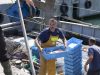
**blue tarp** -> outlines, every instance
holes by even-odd
[[[11,22],[19,21],[20,20],[19,17],[19,11],[17,1],[13,4],[13,5],[6,10],[7,14],[8,16],[9,14],[9,18]],[[30,15],[29,7],[28,6],[24,0],[22,3],[21,1],[21,6],[23,17],[24,18],[31,16]],[[35,13],[35,8],[32,7],[32,13]]]

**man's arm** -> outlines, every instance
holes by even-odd
[[[62,40],[65,47],[67,47],[67,41],[65,37],[62,39]]]
[[[62,31],[59,29],[59,35],[60,39],[62,39],[64,46],[67,47],[67,41]]]
[[[38,36],[35,40],[35,44],[36,44],[40,51],[42,51],[43,48],[41,47],[40,42],[38,38]]]
[[[91,49],[89,49],[88,55],[89,57],[86,63],[85,64],[84,68],[87,73],[87,65],[91,63],[93,59],[93,50]]]

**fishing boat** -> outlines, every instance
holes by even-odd
[[[65,34],[66,38],[68,39],[72,37],[76,37],[80,39],[82,39],[84,44],[88,44],[87,41],[90,37],[95,37],[98,45],[100,46],[100,27],[98,26],[96,26],[90,23],[87,23],[79,20],[82,18],[87,16],[96,15],[100,13],[98,12],[87,12],[90,10],[88,9],[95,10],[99,11],[100,8],[94,9],[96,8],[95,3],[97,3],[99,0],[92,1],[88,0],[61,0],[47,0],[47,2],[44,0],[33,0],[37,7],[40,11],[39,15],[32,17],[27,17],[27,18],[25,17],[31,13],[24,8],[27,8],[27,5],[24,5],[23,2],[21,4],[22,12],[25,23],[25,25],[27,33],[28,36],[34,38],[32,37],[36,38],[36,37],[40,32],[42,30],[46,27],[47,27],[47,22],[49,18],[53,16],[55,18],[58,20],[58,25],[62,30]],[[2,19],[1,23],[1,27],[2,27],[5,34],[5,36],[9,37],[14,36],[23,36],[23,31],[21,27],[22,27],[21,25],[19,11],[17,1],[14,1],[7,4],[0,4],[0,19]],[[82,10],[83,8],[86,9],[86,11],[84,10]],[[30,8],[33,10],[35,9]],[[85,61],[87,58],[86,56]],[[82,8],[82,9],[78,9],[81,8]],[[61,10],[64,9],[66,10]],[[32,13],[34,13],[33,11]]]

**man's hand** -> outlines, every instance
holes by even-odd
[[[87,71],[87,65],[85,63],[84,68],[84,69],[87,73],[88,69]]]
[[[43,48],[39,48],[40,52],[44,51],[43,50]]]
[[[66,43],[65,45],[64,45],[66,49],[67,47]]]
[[[86,63],[85,62],[84,68],[87,73],[88,69],[87,71],[87,65],[91,63],[93,59],[93,55],[91,54],[90,53],[89,58]]]

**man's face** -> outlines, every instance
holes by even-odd
[[[88,42],[90,46],[91,44],[90,39]]]
[[[91,46],[93,44],[89,39],[89,46]]]
[[[57,27],[57,22],[55,21],[49,21],[49,27],[52,32],[54,32]]]

